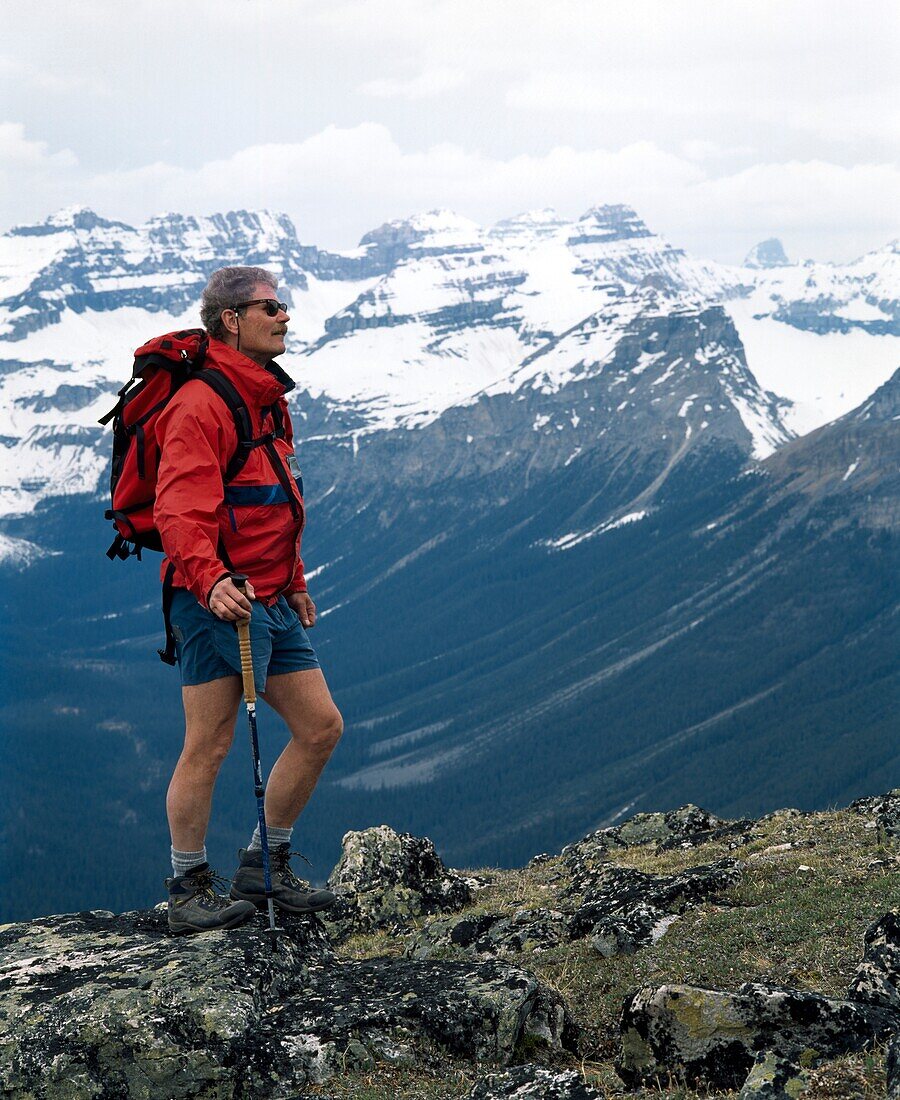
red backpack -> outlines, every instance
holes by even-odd
[[[158,416],[181,386],[196,379],[211,387],[227,405],[234,419],[238,444],[222,477],[227,484],[241,471],[253,448],[263,440],[253,441],[250,413],[235,386],[218,370],[203,367],[209,340],[203,329],[189,329],[157,337],[136,350],[132,377],[118,392],[119,402],[98,421],[104,425],[113,420],[113,449],[110,483],[111,507],[105,511],[105,518],[112,521],[117,533],[106,554],[112,560],[136,555],[140,561],[143,548],[163,552],[161,538],[153,520],[160,452],[156,431]],[[168,613],[171,596],[171,565],[163,588],[163,604],[168,646],[159,652],[163,661],[174,664],[174,645]],[[277,436],[283,435],[284,430],[278,407],[273,408]]]

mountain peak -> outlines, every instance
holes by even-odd
[[[769,238],[757,244],[748,254],[744,261],[743,266],[755,269],[765,269],[784,266],[789,266],[791,262],[786,255],[781,241],[777,238]]]
[[[415,214],[407,218],[392,220],[369,232],[360,239],[360,247],[372,246],[391,249],[405,249],[411,246],[424,247],[445,246],[451,244],[480,245],[481,228],[473,221],[445,208],[441,208]]]
[[[891,377],[878,388],[860,407],[848,414],[848,418],[859,420],[869,420],[886,422],[900,420],[900,368],[898,368]]]
[[[541,209],[529,210],[499,221],[490,228],[489,235],[508,243],[525,242],[554,236],[563,227],[569,223],[554,209],[547,207]]]
[[[581,239],[589,240],[593,243],[608,243],[652,236],[651,232],[632,207],[622,204],[609,204],[592,207],[579,218],[578,225]]]
[[[43,222],[13,227],[8,234],[12,236],[42,236],[69,230],[88,231],[98,228],[111,228],[129,230],[134,228],[122,222],[108,220],[100,216],[89,207],[82,205],[72,205],[61,209],[47,217]]]

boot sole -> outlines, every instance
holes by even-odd
[[[280,911],[299,915],[321,911],[331,906],[334,901],[328,901],[322,904],[303,907],[292,907],[280,902],[277,898],[273,898],[274,907]],[[229,896],[234,900],[242,900],[249,901],[262,911],[268,908],[267,901],[264,895],[250,895],[232,889]]]
[[[255,915],[252,911],[237,914],[226,923],[213,926],[195,926],[187,924],[173,924],[169,922],[170,935],[177,936],[221,930],[229,930],[239,926]]]

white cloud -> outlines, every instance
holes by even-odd
[[[403,150],[386,126],[370,122],[347,128],[329,126],[303,141],[254,145],[191,169],[159,161],[129,171],[94,174],[75,172],[72,153],[49,154],[45,143],[26,140],[21,125],[0,126],[0,160],[16,177],[15,189],[58,205],[81,202],[108,216],[136,223],[163,210],[203,213],[240,207],[282,209],[293,217],[303,240],[326,247],[348,247],[381,222],[443,205],[485,225],[526,209],[552,206],[573,218],[597,203],[621,202],[633,205],[653,229],[700,255],[737,261],[760,238],[780,234],[793,255],[847,260],[898,235],[895,198],[900,188],[900,169],[890,164],[843,166],[819,160],[758,164],[735,171],[722,170],[714,147],[687,148],[681,156],[644,140],[613,149],[557,146],[545,152],[497,158],[444,141],[422,150]],[[53,173],[50,186],[47,169],[52,166],[69,170]]]
[[[68,149],[50,154],[48,144],[43,141],[28,140],[25,135],[25,127],[22,123],[4,122],[0,124],[0,167],[19,172],[31,173],[71,168],[77,163],[77,157]]]
[[[745,158],[753,155],[756,151],[754,147],[749,145],[729,145],[710,140],[700,139],[682,141],[679,148],[683,156],[689,160],[705,161],[720,160],[726,158]]]
[[[88,92],[96,94],[107,94],[109,89],[106,84],[95,75],[91,74],[65,72],[57,68],[52,69],[29,62],[22,58],[0,55],[0,79],[14,80],[19,84],[43,93],[64,94],[76,92]]]
[[[449,68],[439,68],[420,73],[417,77],[408,79],[382,78],[368,81],[360,85],[360,91],[364,94],[379,98],[400,98],[415,100],[434,96],[461,86],[466,80],[465,71]]]

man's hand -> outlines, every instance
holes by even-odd
[[[307,592],[294,592],[289,594],[285,597],[287,602],[292,609],[297,613],[304,628],[310,628],[314,626],[316,621],[316,607],[312,599]]]
[[[236,621],[240,619],[250,619],[252,611],[250,600],[255,599],[255,592],[249,580],[245,583],[246,595],[243,595],[230,578],[225,577],[214,585],[209,598],[209,609],[219,618],[226,621]]]

